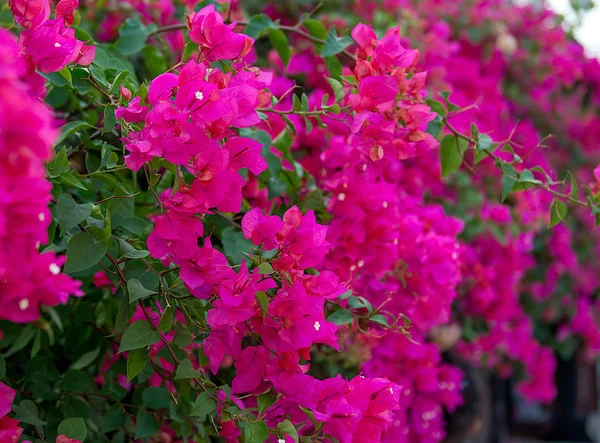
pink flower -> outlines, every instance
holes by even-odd
[[[63,434],[60,435],[56,437],[56,443],[81,443],[81,441],[76,439],[73,439],[68,437]]]
[[[192,41],[200,45],[200,49],[205,56],[211,61],[220,59],[225,60],[232,60],[240,58],[246,55],[252,47],[254,40],[242,34],[238,34],[233,31],[235,24],[229,26],[225,25],[222,17],[219,13],[215,11],[214,5],[208,5],[193,15],[187,17],[187,24],[189,31],[189,36]]]
[[[25,28],[34,28],[45,22],[49,19],[51,7],[48,0],[9,0],[8,4],[14,17],[18,24]]]

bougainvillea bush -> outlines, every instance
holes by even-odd
[[[365,0],[328,2],[136,0],[10,0],[0,9],[0,266],[0,442],[314,442],[440,442],[446,437],[446,418],[463,405],[464,372],[444,360],[441,352],[454,345],[461,357],[505,377],[515,376],[524,399],[549,404],[554,400],[556,359],[581,349],[591,362],[600,354],[598,281],[599,216],[600,63],[587,57],[554,14],[540,5],[517,6],[503,0]]]

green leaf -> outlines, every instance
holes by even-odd
[[[303,22],[303,25],[307,30],[310,35],[319,39],[324,40],[327,38],[327,30],[323,24],[319,20],[310,19]]]
[[[156,293],[154,291],[146,289],[139,280],[134,278],[128,280],[127,284],[127,288],[129,296],[130,303],[136,302],[136,301],[147,297]]]
[[[152,328],[148,322],[144,320],[139,320],[130,325],[125,331],[121,340],[119,349],[119,353],[148,346],[157,343],[160,339],[160,334]]]
[[[88,123],[84,121],[73,121],[75,122],[70,122],[62,126],[60,130],[61,134],[58,139],[55,143],[55,146],[60,146],[64,142],[66,138],[76,133],[85,130],[83,129],[93,128],[93,126]]]
[[[277,398],[277,396],[272,392],[267,392],[269,393],[262,394],[257,397],[257,402],[258,410],[259,414],[260,414],[270,407],[276,402]]]
[[[103,434],[111,432],[119,429],[125,426],[127,417],[120,405],[114,404],[108,411],[105,416],[100,433]]]
[[[266,34],[268,30],[272,28],[276,28],[276,24],[271,20],[271,18],[264,14],[259,14],[251,17],[244,29],[244,34],[254,39],[257,39]]]
[[[72,174],[68,173],[63,173],[59,175],[59,180],[66,185],[76,187],[80,189],[87,190],[87,188],[75,177]]]
[[[146,250],[135,250],[135,249],[129,251],[123,255],[123,257],[131,259],[139,259],[147,257],[150,253]]]
[[[71,72],[68,67],[65,66],[64,68],[57,72],[68,82],[68,83],[72,88],[72,77]]]
[[[107,251],[106,244],[100,241],[96,241],[90,233],[86,232],[81,232],[74,235],[69,242],[67,248],[67,261],[65,265],[64,272],[71,273],[85,270],[95,265],[100,261]]]
[[[157,329],[159,332],[165,333],[170,331],[173,325],[174,316],[172,307],[168,307],[164,312],[162,316],[158,326]]]
[[[295,427],[290,420],[286,419],[278,424],[277,427],[278,432],[280,433],[282,437],[284,437],[288,435],[292,437],[293,438],[295,443],[298,443],[299,438],[298,435],[297,431]]]
[[[191,335],[190,331],[186,325],[178,321],[175,328],[175,335],[173,339],[174,343],[183,348],[188,347],[191,343]]]
[[[149,387],[144,390],[142,394],[142,398],[144,406],[150,409],[160,409],[168,407],[170,402],[171,402],[172,398],[169,392],[166,388],[156,387]]]
[[[290,60],[291,56],[291,51],[286,34],[282,30],[278,29],[272,29],[269,33],[269,38],[273,46],[276,50],[280,57],[284,65],[287,66]]]
[[[77,204],[71,196],[72,195],[64,193],[59,196],[56,206],[57,221],[60,226],[61,235],[64,235],[65,232],[74,227],[89,217],[92,213],[93,209],[93,205],[89,203],[81,204]]]
[[[118,51],[124,55],[130,55],[138,53],[144,48],[146,40],[149,34],[147,29],[140,20],[132,18],[127,18],[119,30],[119,37],[115,43],[115,46]]]
[[[167,71],[168,67],[168,63],[166,57],[156,46],[148,45],[143,48],[142,53],[145,65],[148,70],[150,78],[154,78],[163,73]]]
[[[480,133],[479,138],[477,145],[477,151],[484,151],[489,150],[492,146],[493,142],[490,136],[486,134],[481,134]]]
[[[176,373],[174,379],[176,380],[196,378],[201,376],[200,372],[194,369],[192,362],[188,358],[181,360],[177,368]]]
[[[222,241],[224,252],[230,263],[237,265],[241,263],[245,256],[244,252],[249,255],[252,250],[253,245],[251,241],[246,239],[241,231],[236,230],[232,227],[228,227],[222,230]]]
[[[568,172],[568,175],[570,179],[570,195],[572,199],[578,200],[579,198],[579,188],[575,177],[572,173]]]
[[[132,308],[130,304],[126,298],[122,298],[118,313],[117,314],[113,335],[119,334],[122,330],[123,331],[128,324],[134,312],[134,308]]]
[[[336,31],[334,27],[331,27],[328,31],[323,49],[321,53],[321,57],[326,57],[338,54],[344,50],[350,45],[354,42],[352,38],[348,36],[338,37]]]
[[[270,275],[274,272],[273,268],[271,264],[267,262],[265,262],[260,264],[257,268],[258,273],[262,275]]]
[[[56,386],[59,390],[63,391],[79,393],[84,392],[88,392],[91,386],[92,382],[91,378],[86,372],[79,370],[69,369],[59,381]]]
[[[342,84],[342,83],[337,80],[328,77],[326,79],[333,91],[337,102],[341,101],[344,98],[345,94],[344,88]]]
[[[74,370],[79,370],[83,369],[88,366],[95,361],[98,356],[100,352],[100,347],[84,354],[73,363],[70,368]]]
[[[209,397],[208,393],[203,392],[198,395],[195,401],[190,412],[190,416],[200,416],[207,415],[215,411],[217,407],[217,403]]]
[[[521,172],[521,173],[518,180],[518,183],[543,184],[540,180],[534,178],[534,177],[531,171],[527,169],[526,169]]]
[[[247,421],[245,427],[244,438],[245,436],[245,443],[262,443],[268,439],[269,435],[268,429],[265,423],[261,421],[254,423]]]
[[[370,320],[385,327],[389,327],[389,325],[388,321],[386,317],[380,314],[377,314],[370,318]]]
[[[35,426],[41,426],[46,425],[46,422],[39,419],[37,406],[33,402],[29,400],[23,400],[20,404],[15,414],[14,418],[28,424]]]
[[[69,418],[61,422],[58,427],[58,431],[59,435],[64,435],[70,438],[78,440],[82,442],[86,439],[87,435],[87,428],[85,422],[82,418]]]
[[[431,99],[426,100],[426,102],[429,106],[430,106],[431,110],[439,115],[444,116],[446,115],[446,110],[443,104],[439,101]]]
[[[453,135],[446,135],[441,143],[440,150],[442,177],[443,178],[459,169],[463,161],[463,155],[469,146],[466,141]]]
[[[112,230],[112,226],[111,222],[110,211],[106,209],[104,217],[103,235],[103,239],[104,243],[107,245],[107,249],[110,245],[110,242]]]
[[[111,106],[106,106],[104,110],[103,119],[103,125],[101,133],[104,134],[112,132],[116,125],[115,109]]]
[[[136,417],[136,424],[135,439],[138,439],[152,436],[160,429],[160,425],[156,419],[151,415],[147,413],[144,409],[140,408]]]
[[[147,364],[148,359],[149,351],[147,347],[136,349],[129,351],[127,361],[127,378],[131,380],[143,371]]]
[[[327,321],[331,322],[337,325],[341,325],[350,324],[353,319],[352,315],[349,310],[341,309],[336,311],[332,314],[327,317]]]
[[[267,312],[268,312],[269,303],[269,299],[266,293],[262,291],[258,291],[257,293],[256,291],[255,297],[257,300],[262,310],[262,314],[263,318],[265,317]]]
[[[6,375],[6,363],[4,358],[1,354],[0,357],[0,380],[4,378]]]
[[[517,173],[513,166],[507,163],[503,163],[502,188],[502,192],[501,201],[504,201],[513,190],[517,182]]]
[[[47,168],[48,174],[50,178],[54,178],[58,177],[62,174],[68,172],[69,168],[69,162],[67,154],[65,149],[61,149],[56,156],[52,161],[48,163]]]
[[[560,200],[554,199],[550,209],[550,220],[549,227],[552,227],[558,224],[564,220],[567,214],[568,209],[566,204]]]

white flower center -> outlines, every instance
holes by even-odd
[[[386,201],[385,200],[382,204],[383,208],[388,208],[388,202]]]
[[[390,387],[389,390],[389,391],[392,395],[394,392],[392,387]]]
[[[277,443],[286,443],[284,439],[278,439]]]
[[[359,260],[357,264],[359,268],[363,267],[365,263],[364,260]]]
[[[30,304],[28,299],[24,298],[20,300],[19,304],[19,308],[21,311],[25,311],[29,306]]]
[[[39,221],[41,222],[45,221],[45,214],[43,213],[39,213],[38,216]]]
[[[50,263],[49,269],[52,274],[57,275],[60,273],[60,267],[54,263],[52,263],[51,265]]]
[[[315,322],[313,326],[316,331],[319,331],[320,329],[320,322],[316,321]]]
[[[55,42],[54,47],[59,48],[61,47],[61,44],[59,42]]]
[[[196,91],[195,94],[196,99],[198,100],[202,100],[203,98],[203,93],[200,91]]]
[[[344,201],[346,197],[345,193],[341,193],[339,194],[338,195],[338,200],[340,201]]]

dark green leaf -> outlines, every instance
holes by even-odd
[[[57,201],[56,208],[57,219],[61,229],[61,235],[64,235],[65,232],[74,227],[89,217],[92,213],[93,205],[89,203],[81,204],[77,204],[69,194],[61,194]]]
[[[98,356],[100,352],[100,347],[93,350],[84,354],[73,363],[70,368],[74,370],[79,370],[83,369],[88,366],[95,361]]]
[[[527,169],[526,169],[521,172],[521,173],[518,180],[518,183],[543,184],[540,180],[534,178],[534,177],[531,171]]]
[[[156,419],[151,415],[147,413],[144,409],[140,408],[136,416],[136,424],[135,439],[138,439],[152,436],[160,429],[160,425]]]
[[[136,349],[129,351],[127,361],[127,378],[131,380],[143,371],[147,364],[148,359],[149,351],[147,347]]]
[[[102,434],[111,432],[119,429],[125,426],[127,417],[120,405],[113,405],[108,411],[105,416],[100,433]]]
[[[492,146],[493,142],[490,136],[486,134],[481,134],[480,133],[479,138],[477,145],[477,151],[484,151],[489,150]]]
[[[87,435],[87,428],[85,422],[82,418],[69,418],[61,422],[58,427],[58,433],[66,436],[73,439],[79,440],[82,442],[86,439]]]
[[[55,143],[55,146],[60,146],[64,142],[66,138],[76,133],[76,132],[80,132],[88,128],[94,128],[90,124],[84,121],[73,121],[75,122],[70,122],[62,126],[60,130],[61,134],[58,139]]]
[[[139,280],[133,278],[128,280],[127,284],[127,288],[129,296],[130,303],[136,302],[136,301],[157,293],[153,291],[145,288]]]
[[[201,375],[199,371],[195,370],[191,361],[187,359],[181,360],[177,368],[176,373],[174,378],[175,380],[188,379],[199,377]]]
[[[139,320],[129,326],[124,333],[120,344],[119,353],[130,350],[142,348],[157,343],[160,339],[160,334],[152,328],[148,322],[144,320]]]
[[[388,321],[386,317],[380,314],[377,314],[370,318],[370,320],[376,323],[386,327],[389,327],[389,325]]]
[[[56,386],[59,390],[63,391],[80,393],[89,391],[92,381],[90,377],[86,372],[79,370],[75,370],[71,369],[66,372],[61,380],[60,379]]]
[[[67,248],[67,261],[65,267],[65,272],[70,273],[85,270],[95,265],[100,261],[107,251],[106,244],[100,241],[96,241],[90,233],[86,232],[81,232],[74,235],[69,242]]]
[[[173,326],[173,322],[174,318],[173,309],[169,306],[164,312],[158,325],[157,330],[164,333],[169,332]]]
[[[144,406],[150,409],[159,409],[166,408],[169,404],[171,402],[172,398],[169,392],[166,388],[156,387],[147,387],[143,392],[142,397]]]
[[[517,182],[517,173],[513,166],[507,163],[503,163],[502,188],[502,192],[501,201],[504,201],[513,190]]]
[[[303,22],[303,25],[307,30],[310,35],[319,39],[324,40],[327,38],[327,30],[323,24],[319,20],[310,19]]]
[[[259,415],[267,409],[275,403],[277,399],[277,396],[272,392],[267,392],[269,393],[262,394],[257,397],[257,403]]]
[[[295,443],[298,443],[298,435],[297,431],[295,427],[290,420],[286,419],[278,424],[277,426],[277,430],[281,435],[283,437],[290,435],[293,438]]]
[[[198,395],[192,407],[190,414],[192,416],[201,416],[210,414],[216,410],[217,404],[214,400],[209,397],[208,393],[203,392]]]
[[[67,154],[65,149],[61,149],[56,156],[52,161],[48,163],[47,168],[48,174],[50,178],[54,178],[58,177],[62,174],[68,172],[69,168],[69,162]]]
[[[59,180],[63,183],[69,186],[77,187],[77,188],[85,190],[87,189],[77,178],[70,173],[63,173],[59,175]]]
[[[46,422],[39,419],[37,406],[33,402],[29,400],[23,400],[20,404],[15,414],[14,418],[28,424],[35,426],[42,426],[46,424]]]
[[[331,322],[337,325],[343,325],[351,323],[353,319],[352,315],[349,310],[341,309],[336,311],[328,317],[327,316],[327,321]]]
[[[262,443],[268,439],[269,435],[268,429],[265,423],[261,421],[254,423],[247,421],[245,426],[245,430],[244,435],[246,443]]]

